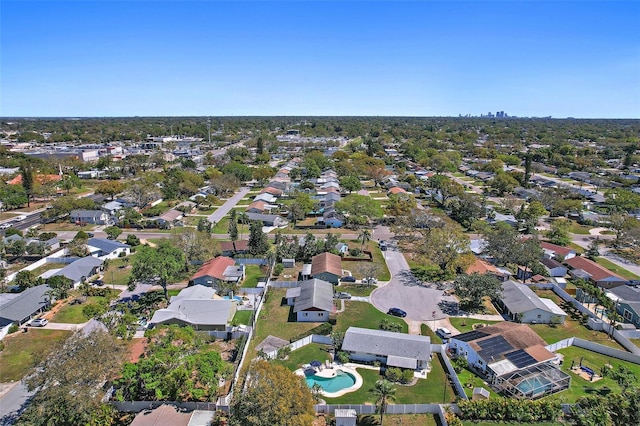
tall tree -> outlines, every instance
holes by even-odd
[[[364,248],[364,245],[370,241],[371,239],[371,232],[369,229],[365,228],[361,230],[360,229],[358,236],[358,240],[361,241],[361,250],[365,249]]]
[[[228,226],[228,233],[233,245],[234,252],[236,252],[236,242],[238,239],[238,234],[237,221],[236,210],[231,210],[230,215]]]
[[[35,178],[32,164],[27,163],[23,163],[20,168],[20,171],[22,179],[22,185],[27,195],[27,202],[28,208],[30,205],[30,201],[33,195],[35,183]]]
[[[527,153],[525,157],[525,171],[523,179],[523,185],[526,189],[527,188],[529,187],[529,183],[531,176],[532,161],[532,157],[531,153]]]
[[[270,244],[267,235],[263,232],[261,223],[257,221],[251,221],[250,226],[250,233],[248,243],[248,247],[251,254],[256,255],[260,255],[264,254],[269,250]]]
[[[167,286],[169,282],[178,278],[180,273],[184,270],[185,262],[185,255],[182,250],[176,247],[169,240],[162,240],[155,249],[146,245],[139,248],[135,257],[129,282],[129,287],[132,291],[138,283],[158,284],[163,288],[165,299],[169,300]]]
[[[102,402],[104,395],[102,385],[116,375],[125,356],[125,351],[121,343],[105,332],[96,330],[87,334],[79,332],[73,335],[50,354],[42,354],[42,361],[34,368],[25,381],[28,389],[36,392],[27,408],[18,421],[18,425],[37,425],[48,426],[80,424],[104,425],[112,424],[115,411],[111,406]]]
[[[456,278],[453,286],[456,296],[460,298],[464,310],[471,312],[483,311],[483,298],[487,297],[492,298],[497,297],[500,287],[500,282],[495,276],[475,273],[471,275],[461,275]]]
[[[387,406],[389,402],[395,400],[395,396],[396,390],[392,383],[384,379],[376,380],[375,387],[368,391],[375,396],[376,400],[377,411],[380,415],[380,424],[384,423],[383,422],[383,417],[386,412]]]
[[[305,381],[282,366],[260,360],[252,363],[245,381],[243,391],[235,392],[231,408],[232,414],[229,425],[234,426],[270,426],[275,425],[288,426],[311,425],[315,415],[313,404],[313,398],[310,390]]]
[[[193,264],[203,263],[220,253],[219,244],[217,240],[212,238],[207,232],[201,232],[191,228],[186,228],[174,234],[173,239],[174,245],[184,253],[185,269],[187,269]]]

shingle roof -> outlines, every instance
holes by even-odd
[[[177,220],[183,216],[183,214],[181,211],[175,210],[172,209],[165,213],[159,216],[159,218],[165,221],[173,221]]]
[[[159,324],[170,320],[175,319],[194,325],[226,325],[229,320],[232,304],[237,302],[232,300],[196,299],[182,299],[171,303],[167,308],[157,310],[154,314],[151,320],[151,324]]]
[[[586,272],[590,275],[593,280],[598,281],[608,278],[612,277],[617,279],[621,281],[626,281],[626,280],[613,272],[602,266],[588,259],[583,257],[578,256],[567,260],[566,263],[574,269],[580,269]]]
[[[255,209],[260,211],[264,211],[265,210],[265,206],[267,203],[263,201],[255,201],[250,204],[249,204],[245,210]]]
[[[541,240],[540,245],[542,249],[552,251],[559,255],[565,258],[568,254],[575,253],[575,250],[574,250],[570,248],[556,245],[548,242],[542,241]]]
[[[91,276],[94,268],[101,266],[104,262],[103,260],[90,256],[81,258],[69,264],[54,274],[53,276],[64,276],[70,279],[75,283],[80,282],[83,278],[87,278]]]
[[[418,360],[428,360],[431,354],[431,342],[429,336],[422,336],[379,330],[367,329],[356,327],[349,327],[345,334],[342,347],[342,350],[356,352],[362,352],[387,356],[392,356],[406,358],[412,358]]]
[[[539,261],[545,266],[550,269],[554,269],[560,267],[564,267],[562,264],[557,261],[553,259],[547,258],[543,258],[543,259]]]
[[[476,331],[472,331],[455,336],[452,339],[466,341],[471,344],[492,336],[499,335],[503,336],[515,349],[523,349],[537,345],[547,346],[547,343],[536,333],[528,325],[509,322],[501,322],[490,326],[484,327]],[[472,335],[473,332],[477,337],[468,340],[464,340],[466,335]],[[479,334],[477,331],[481,331]]]
[[[314,276],[321,273],[326,272],[332,273],[337,276],[341,276],[342,274],[341,260],[340,256],[330,253],[326,252],[312,257],[311,268],[311,275]]]
[[[130,246],[126,244],[122,243],[118,241],[100,238],[92,238],[87,241],[87,245],[97,248],[106,253],[110,253],[120,248],[129,248]]]
[[[48,304],[50,299],[46,294],[51,288],[45,284],[40,286],[32,287],[25,290],[18,296],[7,301],[0,306],[0,326],[4,326],[11,323],[23,320]]]
[[[235,250],[238,251],[244,251],[248,250],[248,240],[237,240],[239,241],[235,241]],[[233,251],[234,249],[233,242],[231,241],[223,241],[225,242],[220,242],[220,247],[223,252],[228,251]]]
[[[502,289],[501,300],[505,304],[511,313],[523,313],[538,309],[548,312],[555,313],[550,309],[548,305],[543,302],[528,286],[509,280],[502,283]]]
[[[222,280],[224,278],[223,274],[227,266],[231,266],[235,264],[235,260],[231,258],[223,256],[220,256],[210,260],[201,266],[201,268],[191,277],[191,281],[201,277],[208,276]]]
[[[314,308],[324,311],[333,312],[333,284],[319,279],[312,279],[300,283],[300,294],[296,297],[294,305],[294,312],[302,311]]]
[[[478,273],[483,274],[491,273],[498,274],[496,267],[476,257],[474,263],[469,266],[465,272],[468,274]]]

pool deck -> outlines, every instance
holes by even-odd
[[[341,365],[337,366],[332,364],[330,367],[325,367],[321,369],[312,367],[296,369],[295,374],[302,377],[306,377],[305,371],[309,369],[313,369],[316,376],[324,378],[332,378],[336,376],[339,371],[350,374],[354,377],[355,381],[354,385],[336,392],[328,392],[324,390],[320,391],[322,395],[328,398],[334,398],[342,396],[348,393],[353,392],[361,388],[363,384],[362,376],[353,367],[346,365]]]

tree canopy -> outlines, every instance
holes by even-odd
[[[145,246],[140,247],[137,252],[133,265],[129,285],[129,289],[134,289],[138,283],[143,283],[158,284],[163,288],[166,300],[168,300],[167,286],[169,282],[178,279],[180,272],[185,271],[185,255],[183,251],[173,245],[170,241],[162,240],[156,248]]]

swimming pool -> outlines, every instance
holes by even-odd
[[[239,302],[242,302],[242,298],[238,296],[233,296],[233,299]],[[228,300],[231,298],[228,296],[224,296],[223,298],[224,300]]]
[[[353,386],[356,382],[355,378],[352,374],[337,370],[335,377],[322,377],[314,374],[314,375],[305,376],[305,380],[310,388],[316,383],[320,385],[325,392],[334,393]]]
[[[516,387],[519,390],[524,394],[528,394],[533,392],[535,394],[543,393],[549,389],[553,384],[545,378],[541,377],[531,377],[533,378],[526,379],[519,383]]]

